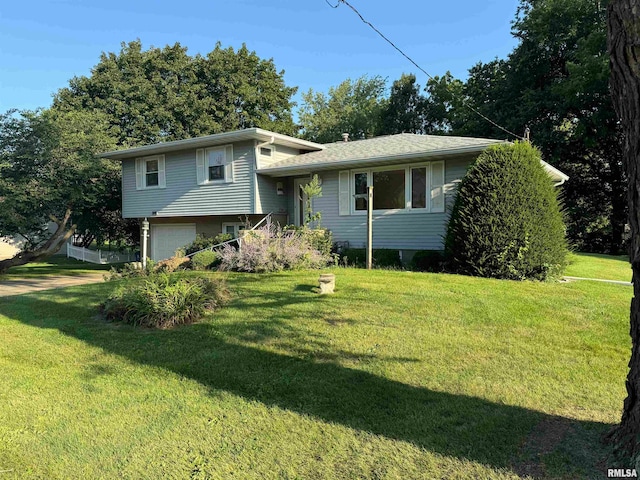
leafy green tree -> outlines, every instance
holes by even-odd
[[[381,112],[381,124],[379,134],[388,135],[402,133],[415,133],[420,134],[425,132],[426,99],[421,93],[421,89],[416,80],[416,76],[412,74],[403,74],[399,79],[393,82],[388,100]]]
[[[186,138],[244,128],[259,127],[290,134],[296,133],[291,113],[293,95],[297,89],[285,86],[282,71],[278,72],[272,60],[263,60],[243,46],[236,51],[232,48],[222,48],[219,42],[206,56],[190,56],[180,44],[144,50],[139,40],[123,44],[120,53],[103,53],[90,75],[72,78],[68,87],[60,90],[54,98],[54,109],[62,111],[99,111],[106,115],[119,146],[132,146]]]
[[[467,111],[463,108],[462,104],[464,100],[464,86],[463,82],[453,77],[449,71],[442,77],[437,76],[428,80],[426,89],[427,95],[425,99],[425,127],[426,133],[433,134],[461,134],[461,131],[465,126],[469,119],[466,115]]]
[[[386,81],[378,76],[370,78],[363,76],[354,81],[347,79],[336,87],[329,88],[328,94],[311,90],[302,94],[303,104],[299,112],[299,117],[302,128],[302,134],[305,139],[321,143],[328,143],[340,140],[343,133],[349,133],[351,139],[362,139],[377,135],[380,130],[381,113],[385,106],[386,101],[385,96]]]
[[[95,159],[95,152],[114,148],[115,144],[109,135],[106,119],[99,113],[76,112],[62,113],[52,111],[22,112],[10,111],[0,116],[0,236],[20,236],[25,239],[22,250],[12,258],[0,262],[0,271],[44,258],[56,252],[74,233],[76,225],[71,223],[73,216],[100,203],[104,173],[114,169],[109,161]],[[50,224],[56,225],[54,231],[50,231]]]
[[[563,188],[567,217],[568,235],[574,247],[589,251],[618,253],[624,249],[623,236],[626,213],[626,182],[622,165],[621,134],[608,93],[608,58],[606,54],[605,5],[589,0],[521,0],[512,31],[519,43],[506,60],[495,60],[486,64],[479,63],[470,69],[470,76],[464,84],[446,76],[428,83],[428,124],[432,126],[431,130],[454,134],[504,139],[513,137],[470,111],[462,104],[467,104],[517,135],[524,135],[525,128],[530,128],[532,141],[539,147],[545,160],[569,174],[571,179]]]
[[[308,227],[313,222],[317,223],[315,224],[318,229],[323,214],[320,211],[313,213],[313,199],[322,197],[322,189],[318,175],[314,174],[311,180],[308,184],[302,185],[300,188],[305,197],[304,216],[304,227]]]

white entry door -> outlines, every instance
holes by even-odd
[[[151,225],[151,239],[150,258],[155,261],[163,260],[172,257],[177,249],[184,247],[194,241],[196,237],[196,228],[195,224],[169,224],[165,225]]]

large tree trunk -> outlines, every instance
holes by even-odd
[[[634,282],[634,297],[631,302],[630,317],[630,333],[632,341],[632,348],[626,387],[628,396],[625,400],[621,423],[612,433],[610,437],[622,451],[636,459],[640,457],[640,214],[640,0],[611,0],[608,9],[608,46],[610,57],[612,98],[617,113],[621,121],[624,133],[624,162],[628,183],[629,222],[631,231],[631,239],[629,252]]]
[[[74,233],[76,225],[68,226],[72,211],[68,209],[63,218],[59,220],[55,217],[51,216],[51,220],[55,222],[57,226],[56,230],[48,240],[43,244],[32,250],[21,251],[12,258],[0,261],[0,274],[6,272],[9,268],[44,259],[57,252]]]
[[[610,160],[611,175],[610,179],[611,187],[611,192],[610,199],[612,208],[610,216],[611,230],[611,239],[609,247],[609,253],[613,255],[619,255],[625,251],[625,227],[628,217],[626,186],[626,179],[623,170],[624,166],[620,164],[620,159],[615,152]]]

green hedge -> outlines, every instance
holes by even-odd
[[[399,250],[391,249],[373,249],[373,266],[381,268],[399,268],[403,266],[400,258]],[[362,248],[347,248],[342,251],[341,256],[341,265],[363,267],[366,265],[366,249]]]
[[[197,235],[195,240],[184,248],[184,255],[190,255],[215,245],[219,244],[232,239],[234,237],[230,234],[221,233],[213,237],[208,237],[201,234]]]
[[[201,251],[192,256],[191,259],[190,265],[193,270],[205,270],[213,268],[220,263],[221,257],[220,253],[208,250],[204,250],[206,251]]]
[[[443,252],[436,250],[422,250],[415,252],[410,262],[412,270],[426,272],[441,272],[443,267]]]
[[[451,216],[445,241],[446,266],[457,273],[486,277],[510,279],[546,279],[560,274],[565,266],[567,251],[565,228],[558,198],[559,189],[554,187],[550,178],[541,164],[541,153],[527,142],[491,146],[480,155],[461,182]]]

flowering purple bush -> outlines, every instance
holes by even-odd
[[[233,270],[258,273],[273,272],[289,269],[309,269],[322,268],[334,262],[333,256],[329,254],[323,254],[312,247],[308,235],[303,231],[283,231],[280,227],[270,222],[263,227],[246,232],[238,249],[228,244],[221,250],[221,268],[225,270]]]

